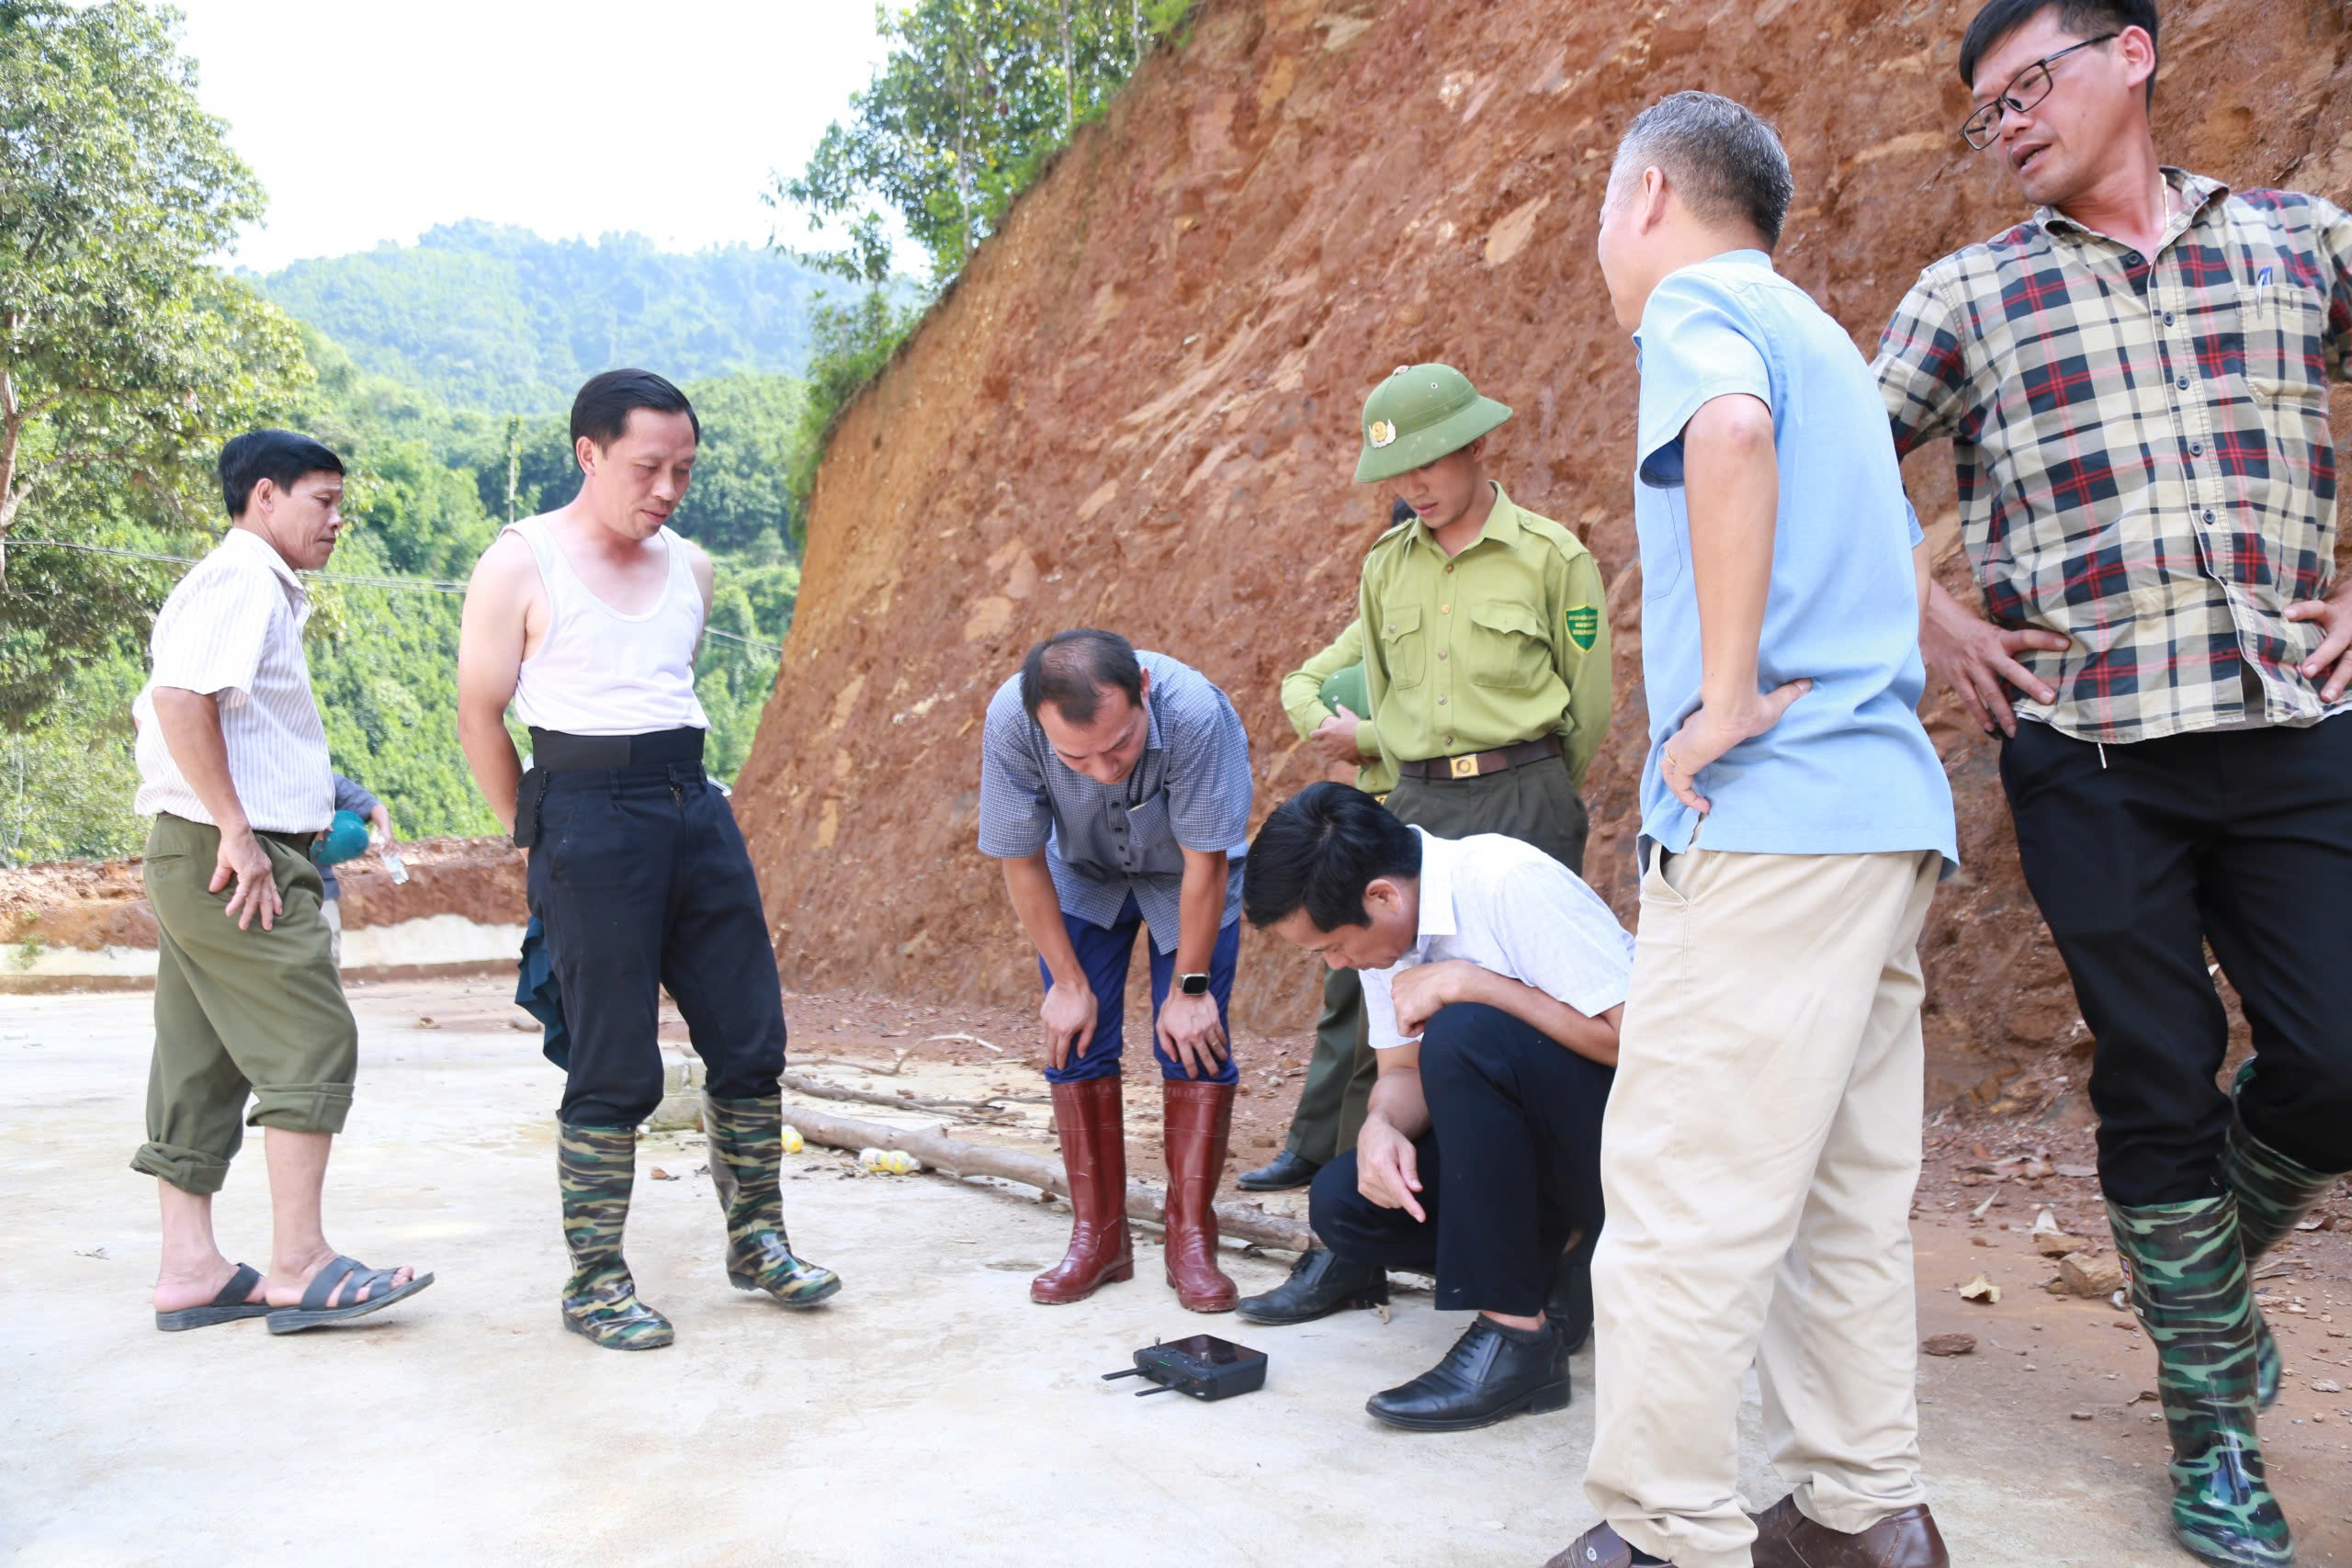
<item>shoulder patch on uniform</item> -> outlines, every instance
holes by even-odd
[[[1590,605],[1578,605],[1567,609],[1565,617],[1566,629],[1572,642],[1581,650],[1589,651],[1595,644],[1600,625],[1600,614],[1597,607]]]

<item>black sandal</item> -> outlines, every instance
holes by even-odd
[[[269,1310],[267,1319],[270,1334],[278,1335],[345,1322],[379,1311],[429,1286],[435,1277],[430,1273],[415,1276],[408,1283],[338,1308],[326,1305],[339,1285],[350,1278],[349,1296],[370,1288],[390,1287],[396,1269],[372,1269],[347,1256],[339,1255],[320,1269],[305,1291],[299,1306]]]
[[[249,1266],[239,1262],[227,1283],[209,1303],[171,1311],[155,1312],[156,1327],[162,1331],[175,1332],[268,1314],[274,1310],[266,1303],[247,1300],[263,1277]]]

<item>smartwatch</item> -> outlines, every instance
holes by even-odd
[[[1177,986],[1182,994],[1190,997],[1198,997],[1208,994],[1211,976],[1205,973],[1191,973],[1177,976]]]

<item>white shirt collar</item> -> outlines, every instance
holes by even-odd
[[[268,568],[299,600],[307,601],[307,592],[302,581],[274,547],[255,532],[233,525],[222,537],[219,547],[250,552],[256,559],[266,562]]]
[[[1459,920],[1453,892],[1455,842],[1435,836],[1416,826],[1412,830],[1420,837],[1422,852],[1419,886],[1417,946],[1424,946],[1431,938],[1459,935]]]

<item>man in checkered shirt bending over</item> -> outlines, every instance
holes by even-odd
[[[2173,1449],[2173,1523],[2183,1546],[2212,1564],[2279,1564],[2292,1560],[2287,1524],[2265,1481],[2255,1416],[2276,1397],[2280,1359],[2251,1297],[2251,1266],[2352,1162],[2352,1024],[2331,959],[2352,920],[2352,585],[2335,575],[2335,474],[2325,378],[2345,378],[2352,333],[2352,218],[2324,199],[2287,190],[2243,190],[2158,164],[2149,115],[2159,51],[2153,0],[1990,0],[1966,31],[1958,65],[1975,104],[1962,134],[2000,160],[2038,209],[2029,221],[1928,266],[1886,328],[1877,368],[1899,450],[1951,438],[1964,541],[1990,620],[1933,589],[1923,642],[1928,665],[2002,740],[2001,766],[2026,876],[2065,963],[2096,1047],[2088,1092],[2100,1117],[2100,1176],[2140,1315],[2156,1347]],[[2225,1014],[2205,963],[2207,942],[2244,1002],[2256,1053],[2224,1093]]]

